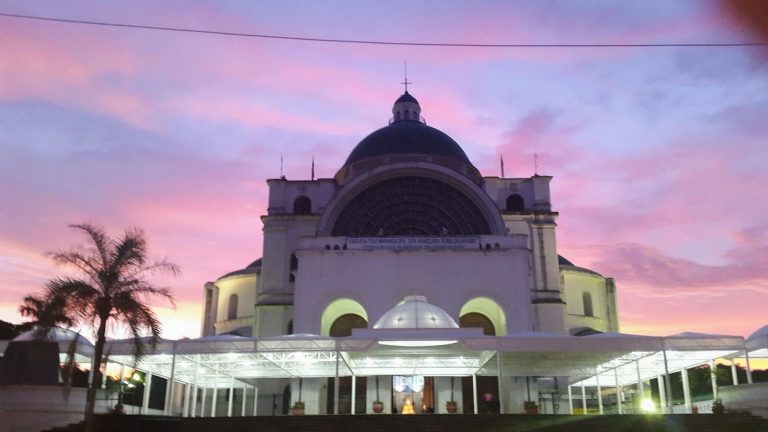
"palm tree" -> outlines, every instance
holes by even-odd
[[[62,324],[68,327],[73,325],[72,319],[66,315],[65,307],[67,303],[66,298],[60,295],[48,296],[42,298],[32,295],[24,297],[23,304],[18,308],[19,312],[22,316],[34,318],[27,324],[35,327],[35,337],[40,338],[45,336],[49,330]]]
[[[86,397],[85,422],[87,432],[92,430],[96,391],[100,386],[102,378],[100,368],[104,351],[105,337],[108,322],[112,321],[126,324],[134,339],[135,354],[138,359],[145,351],[141,338],[146,330],[150,333],[151,346],[155,345],[160,336],[161,326],[157,317],[148,304],[150,297],[160,297],[173,303],[173,298],[169,289],[155,286],[145,279],[149,274],[168,273],[177,275],[180,271],[178,266],[164,260],[151,263],[147,262],[148,245],[143,232],[138,229],[128,229],[120,238],[110,238],[102,228],[89,224],[78,224],[69,226],[86,234],[91,244],[88,249],[60,250],[50,254],[57,264],[73,267],[81,273],[82,278],[66,277],[55,278],[47,283],[47,299],[66,298],[65,314],[74,321],[92,326],[97,330],[92,367],[92,379]]]
[[[53,293],[42,298],[32,295],[28,295],[23,300],[23,304],[18,308],[20,315],[34,319],[24,324],[34,329],[33,337],[39,345],[35,346],[37,350],[51,352],[52,364],[59,365],[59,345],[53,341],[46,345],[43,345],[49,337],[49,330],[62,325],[68,328],[74,325],[73,320],[66,313],[67,299],[62,295]],[[63,385],[62,389],[66,399],[69,397],[73,373],[75,366],[75,353],[80,335],[77,331],[75,336],[70,343],[67,352],[67,358],[62,370]]]

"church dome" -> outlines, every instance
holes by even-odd
[[[374,329],[433,329],[460,328],[449,314],[442,309],[427,302],[426,296],[408,296],[398,305],[386,312],[373,326]]]
[[[365,138],[353,149],[345,163],[346,166],[365,159],[379,156],[401,154],[413,154],[439,156],[459,161],[469,165],[471,164],[467,156],[456,141],[441,131],[414,120],[399,120],[370,134]]]
[[[421,116],[421,109],[417,100],[407,91],[397,99],[392,109],[393,117],[389,125],[373,132],[361,141],[350,154],[344,165],[347,166],[366,159],[380,156],[409,154],[433,156],[438,156],[459,161],[471,166],[469,159],[456,141],[442,131],[426,125]]]

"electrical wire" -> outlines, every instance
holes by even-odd
[[[737,47],[768,46],[768,43],[748,42],[671,43],[623,43],[619,44],[611,43],[564,43],[546,44],[524,43],[453,43],[373,40],[322,38],[224,31],[176,27],[158,26],[60,18],[17,14],[0,12],[0,17],[16,18],[51,22],[112,27],[200,34],[280,40],[307,42],[349,44],[430,47],[492,48],[663,48],[686,47]]]

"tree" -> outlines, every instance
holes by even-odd
[[[42,298],[30,294],[23,299],[23,304],[18,308],[20,315],[34,319],[24,324],[33,328],[33,341],[26,348],[9,346],[9,352],[5,354],[10,358],[15,358],[15,364],[9,365],[11,375],[6,381],[31,384],[50,385],[58,383],[59,357],[59,342],[50,336],[50,330],[60,326],[71,327],[74,323],[65,310],[67,302],[65,297],[61,295],[47,295]],[[65,397],[69,396],[70,385],[75,363],[75,353],[78,341],[79,333],[69,343],[67,359],[62,370],[62,375],[64,382],[63,390]]]
[[[28,324],[35,327],[36,337],[41,338],[45,336],[49,330],[61,324],[69,327],[73,325],[72,319],[67,315],[65,310],[67,303],[66,298],[56,293],[56,295],[48,295],[44,298],[40,298],[33,295],[26,296],[23,300],[24,303],[19,307],[19,312],[22,316],[34,318]]]
[[[50,280],[47,284],[46,297],[50,299],[62,298],[66,300],[64,311],[67,317],[79,323],[93,326],[97,330],[92,367],[92,379],[87,392],[85,413],[86,431],[92,430],[96,391],[100,387],[102,376],[100,369],[105,346],[107,323],[112,321],[126,324],[134,338],[134,353],[138,359],[144,353],[145,347],[141,339],[145,331],[149,331],[150,343],[153,347],[160,337],[161,325],[157,317],[148,304],[149,298],[158,297],[173,302],[173,298],[169,289],[155,286],[145,278],[152,274],[161,273],[180,274],[179,266],[163,260],[151,263],[147,261],[148,245],[143,232],[138,229],[127,229],[120,238],[110,238],[102,228],[89,224],[70,225],[70,227],[86,234],[91,246],[87,249],[60,250],[50,254],[57,264],[72,267],[81,273],[82,278],[70,277],[61,277]]]

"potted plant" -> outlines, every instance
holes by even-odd
[[[713,414],[722,414],[725,412],[725,408],[720,399],[717,399],[712,403],[711,408]]]
[[[291,408],[291,415],[304,415],[305,411],[305,403],[302,401],[295,401]]]
[[[450,399],[446,403],[446,410],[447,412],[452,414],[457,412],[457,403],[454,399],[454,377],[451,377],[451,395]]]
[[[532,401],[525,401],[524,404],[524,410],[526,414],[538,414],[539,412],[539,408],[536,402]]]
[[[372,406],[373,412],[379,414],[383,412],[384,406],[383,402],[379,400],[374,400]]]
[[[373,412],[379,414],[383,412],[384,406],[383,402],[380,400],[379,395],[379,376],[375,376],[376,392],[376,399],[377,400],[373,401],[372,408]]]
[[[457,402],[452,400],[450,400],[446,402],[446,410],[447,412],[452,414],[457,412]]]

